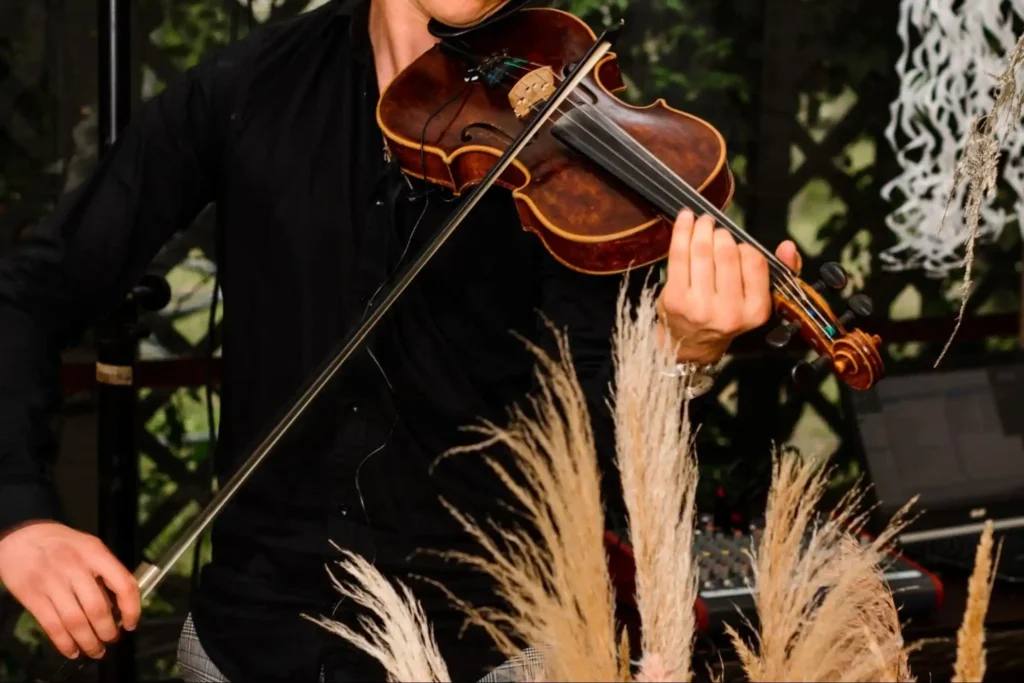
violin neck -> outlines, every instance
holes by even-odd
[[[698,215],[707,214],[714,218],[718,225],[730,231],[737,241],[751,245],[768,259],[771,280],[774,288],[781,280],[794,277],[790,270],[770,251],[739,226],[684,179],[667,166],[620,126],[589,104],[577,104],[553,125],[552,134],[559,141],[610,173],[644,198],[672,221],[682,209],[689,209]]]

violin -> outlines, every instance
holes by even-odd
[[[808,285],[724,213],[736,188],[722,134],[707,122],[659,100],[645,107],[632,106],[616,96],[626,89],[616,56],[609,50],[594,56],[571,89],[565,81],[582,69],[584,58],[593,53],[599,37],[579,18],[557,9],[517,8],[469,29],[434,31],[441,41],[399,74],[382,92],[376,115],[389,154],[405,174],[461,194],[487,180],[511,191],[523,229],[535,234],[554,258],[576,271],[606,276],[653,264],[667,258],[674,220],[682,208],[710,215],[739,241],[755,246],[769,262],[774,309],[782,323],[767,336],[769,345],[782,349],[797,332],[818,355],[814,361],[797,365],[792,376],[799,386],[816,386],[829,370],[854,389],[869,389],[882,377],[881,338],[849,327],[856,316],[871,315],[871,300],[859,293],[849,298],[850,311],[837,318],[823,295],[830,289],[844,289],[848,279],[839,264],[825,264],[818,284]],[[520,150],[510,150],[530,123],[542,124]],[[545,122],[536,121],[545,106],[551,109]],[[494,169],[498,158],[509,158],[503,169]],[[561,103],[551,103],[561,87]]]

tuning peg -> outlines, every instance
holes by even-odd
[[[855,294],[848,299],[849,310],[840,317],[839,322],[844,327],[853,321],[855,317],[869,317],[873,312],[873,302],[869,297],[863,294]]]
[[[792,374],[792,378],[795,385],[800,391],[814,391],[824,378],[824,377],[832,368],[832,362],[830,358],[826,356],[820,356],[814,360],[809,362],[805,361],[798,363],[793,369]]]
[[[840,290],[846,287],[848,280],[848,275],[841,265],[835,262],[827,262],[819,269],[820,280],[814,284],[814,288],[823,294],[827,289]]]
[[[861,317],[867,317],[873,314],[873,303],[869,296],[862,294],[855,294],[849,298],[848,303],[852,312]]]
[[[779,349],[783,348],[789,344],[792,339],[793,334],[799,330],[799,325],[788,320],[784,320],[766,336],[766,341],[768,345],[774,348]]]

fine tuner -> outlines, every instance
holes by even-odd
[[[823,354],[811,361],[802,361],[793,368],[792,375],[794,384],[800,391],[810,391],[816,388],[830,371],[844,369],[842,365],[849,361],[840,354],[835,357]],[[822,299],[828,291],[841,291],[847,286],[849,279],[845,270],[839,263],[827,262],[819,270],[819,279],[813,284],[812,289]],[[858,318],[868,318],[873,312],[873,304],[869,296],[859,293],[851,296],[847,302],[849,309],[836,320],[839,329],[844,330]],[[786,347],[792,340],[794,335],[801,331],[800,323],[780,311],[783,320],[766,336],[766,342],[772,347],[778,349]],[[869,337],[861,333],[867,342],[876,348],[881,340],[878,336]],[[877,369],[882,370],[880,361]]]

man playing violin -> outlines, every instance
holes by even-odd
[[[386,159],[374,109],[381,88],[435,42],[426,27],[431,17],[451,26],[471,26],[505,5],[495,0],[336,0],[297,18],[266,27],[195,68],[142,108],[94,175],[68,196],[0,265],[0,581],[36,618],[59,651],[68,657],[100,657],[119,633],[101,583],[109,589],[130,631],[140,622],[140,600],[132,575],[98,539],[64,525],[51,480],[47,423],[59,350],[124,297],[162,246],[211,202],[218,208],[218,252],[227,309],[223,330],[222,424],[215,468],[222,481],[346,332],[362,319],[391,273],[420,247],[453,207],[449,196],[407,179]],[[431,577],[473,605],[495,600],[484,578],[415,552],[422,548],[473,550],[438,500],[441,496],[468,513],[500,520],[502,487],[478,460],[459,456],[431,469],[438,455],[466,438],[459,429],[485,418],[499,420],[531,390],[533,358],[510,330],[547,345],[551,338],[537,311],[569,333],[578,376],[588,394],[608,474],[614,441],[604,400],[611,375],[610,339],[621,278],[582,275],[558,263],[520,226],[508,191],[493,190],[397,303],[368,345],[250,480],[213,526],[213,560],[204,568],[178,654],[186,680],[347,680],[380,677],[376,665],[303,618],[302,613],[352,620],[355,607],[337,599],[325,570],[337,545],[366,555],[384,572],[410,582],[409,574]],[[771,310],[766,259],[705,219],[683,212],[675,225],[659,306],[682,363],[711,363],[720,359],[736,336],[764,324]],[[500,662],[480,633],[458,634],[463,620],[442,594],[415,582],[455,679],[473,679]],[[798,271],[797,249],[788,241],[777,249],[779,258]],[[606,476],[608,501],[615,500],[614,477]]]

